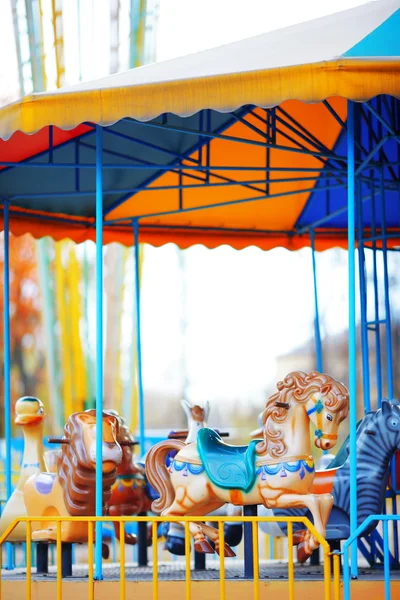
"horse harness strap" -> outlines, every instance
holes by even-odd
[[[305,461],[309,462],[313,462],[313,457],[308,454],[301,454],[303,455],[290,456],[286,457],[285,455],[278,459],[271,459],[264,461],[256,461],[256,467],[259,467],[279,464],[283,462],[287,463],[292,462]]]
[[[324,411],[325,407],[323,403],[319,398],[318,402],[314,397],[311,398],[315,405],[315,406],[308,410],[306,414],[310,415],[316,412],[316,427],[315,434],[318,439],[324,438],[326,439],[337,440],[338,436],[339,435],[335,434],[325,433],[322,429],[322,412]]]

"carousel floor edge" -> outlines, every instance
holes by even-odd
[[[259,577],[261,581],[288,581],[287,563],[273,563],[269,561],[260,561]],[[158,563],[158,578],[160,582],[175,581],[185,581],[186,576],[184,563],[173,562],[175,563]],[[153,582],[153,570],[152,565],[141,567],[130,563],[125,565],[125,578],[127,582]],[[323,566],[294,565],[295,581],[323,581]],[[191,581],[219,581],[219,564],[212,564],[207,566],[206,570],[197,570],[191,569]],[[226,569],[225,576],[226,581],[246,581],[243,576],[244,572],[243,561],[237,561],[235,565],[228,565],[226,560],[225,565]],[[358,581],[384,581],[383,568],[369,568],[361,567],[359,571]],[[120,582],[120,569],[119,564],[107,563],[103,566],[103,581]],[[86,565],[78,565],[73,567],[73,574],[71,578],[63,578],[63,581],[88,582],[88,569]],[[2,581],[26,581],[26,569],[16,569],[12,571],[2,570],[1,577]],[[55,581],[57,577],[55,567],[49,567],[49,573],[45,575],[36,573],[32,568],[32,581],[48,582]],[[390,570],[390,576],[391,582],[400,582],[400,570]]]

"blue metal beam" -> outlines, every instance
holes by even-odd
[[[274,198],[282,197],[286,197],[298,194],[298,190],[285,192],[275,194],[271,194],[268,196],[264,195],[243,199],[219,203],[209,204],[201,206],[194,206],[182,209],[171,210],[163,212],[151,213],[140,215],[141,219],[158,217],[177,214],[181,214],[190,212],[236,205],[239,205],[245,203],[270,200]],[[319,191],[323,191],[326,189],[335,189],[345,187],[341,185],[333,185],[333,186],[320,188]],[[117,223],[122,221],[126,221],[127,217],[126,216],[121,218],[109,220],[107,223]],[[312,188],[302,190],[303,194],[311,191]],[[132,215],[131,218],[137,217],[138,215]]]
[[[139,164],[104,163],[103,169],[152,170],[178,172],[181,170],[206,172],[209,171],[245,171],[254,172],[267,170],[265,166],[241,166],[219,165],[212,166],[196,164],[190,165],[183,163],[182,164],[166,165],[155,164],[147,161],[143,161]],[[49,168],[68,169],[96,169],[96,163],[82,163],[77,165],[77,162],[65,163],[34,163],[22,161],[18,162],[8,161],[0,161],[0,167],[6,167],[0,173],[6,172],[12,168],[34,168],[45,169]],[[299,172],[312,173],[318,172],[319,168],[293,167],[269,167],[267,171],[274,172],[284,172],[295,173]],[[119,153],[104,148],[103,152],[121,157],[126,159],[139,161],[141,159]],[[330,170],[333,175],[343,174],[348,173],[346,169]],[[81,142],[80,146],[95,150],[95,146]],[[382,165],[375,165],[375,168],[380,169]],[[75,138],[74,143],[79,138]],[[397,166],[397,162],[392,164]],[[183,161],[188,160],[184,157]]]
[[[198,139],[186,152],[186,156],[189,156],[204,146],[208,147],[208,159],[209,157],[209,152],[210,136],[218,134],[226,129],[234,122],[233,118],[230,119],[210,134],[211,124],[210,113],[208,110],[207,115],[207,135],[205,136],[202,134],[199,138],[199,132],[197,132]],[[148,186],[160,176],[159,169],[155,174],[151,175],[143,184],[143,187]],[[123,203],[128,198],[123,197],[109,208],[106,213],[107,215]],[[249,111],[249,107],[244,107],[237,112],[241,115],[245,115]],[[167,122],[167,114],[161,114],[162,124],[166,126]],[[182,159],[177,157],[172,163],[172,165],[179,165]],[[128,119],[129,122],[143,123]],[[208,163],[208,168],[210,168]],[[208,179],[208,174],[206,178]]]
[[[126,194],[130,194],[138,191],[143,192],[149,192],[168,190],[182,190],[187,189],[224,187],[235,186],[246,186],[265,183],[265,178],[254,180],[232,180],[221,182],[206,184],[205,180],[201,180],[205,183],[195,184],[186,184],[158,186],[143,189],[139,187],[115,189],[107,189],[103,191],[103,197],[109,195],[114,195],[119,193]],[[10,202],[18,201],[22,199],[69,198],[92,196],[96,193],[96,190],[80,190],[76,191],[60,192],[31,193],[21,194],[9,197]],[[272,183],[285,183],[306,182],[315,181],[315,177],[295,177],[297,178],[274,179]],[[252,187],[255,191],[263,193],[264,189]],[[190,174],[180,172],[180,176],[190,177]],[[331,175],[326,177],[321,177],[320,180],[331,179]],[[300,193],[304,190],[300,189],[294,193]]]
[[[314,322],[315,339],[316,353],[316,359],[317,369],[321,374],[323,371],[323,364],[322,347],[320,330],[319,311],[318,297],[317,278],[316,266],[315,253],[315,233],[313,229],[310,232],[311,247],[312,261],[313,278],[314,298],[314,309],[315,313]]]
[[[356,441],[357,419],[357,386],[356,371],[357,367],[356,358],[356,311],[355,288],[355,149],[354,145],[355,133],[355,110],[353,102],[348,101],[348,131],[347,142],[348,164],[348,281],[349,303],[349,361],[350,427],[350,521],[351,535],[357,530],[357,448]],[[353,577],[357,577],[358,573],[357,556],[357,546],[353,545],[351,549],[351,568]]]
[[[280,150],[300,154],[305,154],[313,156],[322,160],[328,158],[341,161],[347,164],[347,157],[335,155],[332,151],[328,152],[319,152],[307,149],[299,148],[295,148],[277,144],[270,146],[277,150]],[[194,129],[163,124],[152,121],[144,122],[137,121],[127,118],[129,119],[123,119],[145,127],[150,127],[158,129],[198,136],[200,131]],[[213,133],[202,132],[202,136],[225,141],[239,143],[253,146],[264,147],[266,142],[246,139],[235,136],[229,136],[212,132]]]
[[[102,460],[103,422],[102,416],[103,408],[103,183],[102,160],[102,130],[101,126],[96,126],[96,245],[96,405],[96,467],[95,502],[96,516],[103,516],[103,485]],[[95,570],[95,578],[99,580],[103,579],[102,570],[102,522],[96,522]]]
[[[4,245],[3,284],[3,302],[4,308],[3,319],[4,339],[3,343],[4,349],[4,419],[5,441],[5,465],[6,495],[7,501],[12,493],[12,479],[11,446],[12,435],[11,424],[11,379],[10,381],[11,365],[10,336],[10,287],[9,238],[9,206],[7,200],[4,205],[4,213],[3,217],[4,223],[4,236],[3,241]],[[11,543],[7,543],[7,558],[6,569],[13,570],[13,549]]]
[[[37,158],[45,156],[49,153],[49,149],[47,147],[45,150],[37,153],[19,162],[5,161],[0,161],[0,166],[5,167],[0,172],[0,176],[5,173],[14,168],[22,166],[28,166],[28,162],[29,163]],[[54,146],[53,150],[56,150],[60,148],[63,148],[71,144],[76,142],[78,139],[81,140],[89,136],[94,134],[95,130],[91,130]],[[51,167],[53,165],[49,163],[36,163],[31,165],[33,167],[39,167],[39,168],[43,165],[47,167]],[[74,163],[67,163],[68,167],[75,166]],[[95,168],[95,164],[94,164],[92,168]]]

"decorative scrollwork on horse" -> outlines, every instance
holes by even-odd
[[[261,421],[263,427],[263,440],[257,447],[257,453],[261,455],[268,452],[273,458],[280,458],[287,452],[287,446],[284,440],[284,430],[274,427],[274,423],[282,423],[287,419],[291,399],[303,404],[309,400],[311,394],[323,394],[325,407],[334,413],[339,412],[341,421],[347,416],[348,406],[348,393],[346,388],[327,374],[315,372],[305,373],[299,371],[291,373],[277,383],[277,392],[270,397],[262,414]],[[324,450],[330,447],[329,442]]]

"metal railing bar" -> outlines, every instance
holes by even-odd
[[[31,575],[32,549],[31,544],[31,523],[27,521],[26,526],[26,600],[31,600],[31,588],[32,586]],[[15,521],[13,525],[10,532],[12,531],[17,524]],[[7,529],[5,533],[7,533]]]
[[[289,600],[294,600],[294,574],[293,551],[293,523],[288,521],[287,528],[287,533],[288,555],[288,582]]]
[[[120,524],[120,583],[120,600],[125,600],[125,593],[126,589],[125,584],[125,523],[123,520]]]
[[[155,521],[153,521],[152,526],[152,535],[153,557],[153,600],[158,600],[158,550],[157,543],[158,523]]]
[[[258,527],[258,522],[253,520],[252,527],[252,531],[253,553],[253,568],[254,590],[254,600],[259,600],[259,550]]]
[[[94,557],[93,553],[94,543],[94,526],[93,522],[88,522],[88,579],[89,591],[88,600],[94,600]]]
[[[60,520],[56,524],[56,546],[57,568],[57,600],[62,600],[62,551],[61,528],[62,524]]]
[[[191,600],[191,580],[190,559],[190,549],[191,543],[190,537],[189,522],[187,519],[184,524],[185,544],[185,600]]]
[[[334,580],[334,600],[340,600],[340,554],[336,552],[336,553],[333,554],[333,560]]]

